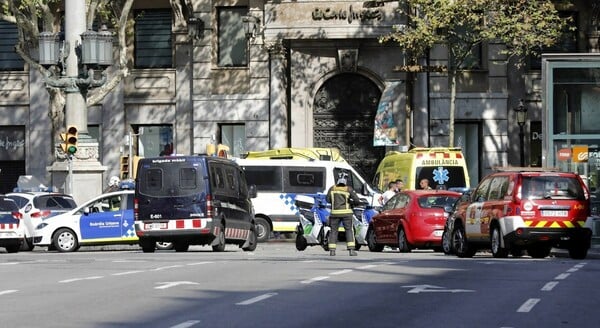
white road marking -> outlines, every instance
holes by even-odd
[[[362,270],[369,269],[377,266],[378,265],[371,264],[370,265],[366,265],[358,267],[357,268],[357,269]]]
[[[527,300],[525,303],[521,305],[517,311],[518,312],[525,313],[530,312],[533,308],[540,300],[541,299],[534,298]]]
[[[20,263],[18,262],[8,262],[4,263],[0,263],[0,265],[15,265]]]
[[[560,282],[556,281],[552,281],[545,284],[541,289],[541,291],[550,291]]]
[[[579,270],[579,268],[574,267],[566,271],[570,273],[575,272]]]
[[[76,278],[68,279],[60,281],[58,282],[61,283],[68,283],[85,280],[91,280],[100,279],[104,277],[102,276],[89,276],[91,277]]]
[[[215,262],[205,261],[203,262],[201,262],[189,263],[185,265],[191,266],[200,265],[213,263]]]
[[[153,271],[159,271],[168,269],[175,268],[183,267],[183,265],[174,265],[170,266],[160,267],[153,269],[151,270]]]
[[[339,275],[351,272],[354,270],[351,269],[346,269],[342,270],[329,273],[332,275]]]
[[[474,292],[474,290],[458,289],[446,289],[443,287],[431,285],[412,285],[408,286],[401,286],[404,288],[412,288],[406,292],[409,293],[417,293],[415,294],[426,292],[438,293],[441,292],[453,293],[464,292]]]
[[[119,276],[133,274],[144,272],[143,270],[137,270],[133,271],[129,271],[114,273],[110,275],[116,276]]]
[[[238,305],[248,305],[267,299],[274,296],[278,294],[279,293],[267,293],[262,295],[243,301],[235,304]]]
[[[156,289],[164,289],[173,287],[181,285],[197,285],[199,284],[195,282],[185,281],[177,281],[173,282],[158,282],[155,284],[162,284],[162,286],[153,287]]]
[[[571,273],[562,273],[564,274],[560,274],[553,279],[557,280],[563,280],[567,278],[570,274]]]
[[[11,294],[16,292],[19,290],[3,290],[5,291],[0,291],[0,295],[1,295]]]
[[[304,284],[309,284],[316,281],[319,281],[331,278],[328,276],[318,276],[320,277],[316,277],[306,280],[300,282]]]
[[[169,327],[172,328],[186,328],[191,327],[201,322],[199,321],[201,320],[190,320],[181,323],[174,326]]]

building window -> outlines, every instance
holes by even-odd
[[[134,126],[134,134],[138,135],[137,151],[137,155],[141,157],[154,157],[171,155],[176,153],[173,142],[173,129],[172,125],[146,125],[142,126]]]
[[[135,13],[135,46],[134,50],[135,56],[135,68],[171,68],[173,60],[172,41],[172,35],[171,31],[172,21],[170,10],[146,10]]]
[[[18,39],[18,33],[17,28],[15,24],[0,20],[0,71],[5,71],[24,70],[24,62],[20,56],[15,52],[14,48],[17,43]]]
[[[248,14],[248,7],[221,7],[217,8],[218,16],[218,67],[246,67],[248,64],[248,41],[245,35],[242,19],[242,17]]]
[[[229,156],[239,157],[246,152],[245,147],[246,135],[245,128],[245,124],[223,124],[219,126],[221,131],[220,135],[221,139],[220,143],[225,145],[229,147]]]

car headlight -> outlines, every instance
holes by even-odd
[[[47,226],[49,225],[46,223],[42,223],[40,224],[34,229],[39,230],[40,230],[46,227]]]

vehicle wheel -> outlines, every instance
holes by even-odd
[[[528,254],[533,258],[543,258],[547,257],[550,253],[551,249],[551,247],[546,245],[533,245],[535,246],[530,246],[527,250]]]
[[[25,251],[31,251],[34,249],[33,238],[31,237],[27,237],[27,235],[24,239],[22,244],[21,245],[20,250]]]
[[[491,243],[491,248],[492,254],[494,258],[506,258],[508,255],[508,249],[501,247],[502,237],[503,239],[500,229],[498,225],[494,225],[492,228],[490,239]]]
[[[269,222],[263,218],[257,217],[255,219],[255,223],[257,234],[257,238],[258,242],[265,242],[269,240],[271,232],[271,228]]]
[[[296,249],[299,251],[303,251],[306,249],[308,245],[306,240],[304,236],[302,235],[297,234],[296,237],[295,243],[296,245]]]
[[[452,238],[452,247],[455,253],[458,257],[463,258],[472,257],[476,252],[470,248],[466,239],[464,229],[460,226],[455,226],[453,230],[451,240]]]
[[[524,251],[523,249],[519,247],[513,246],[510,250],[510,254],[514,257],[522,257],[524,255]]]
[[[587,255],[588,251],[588,247],[581,245],[576,245],[569,247],[568,250],[570,258],[575,259],[585,259]]]
[[[223,252],[225,249],[225,236],[224,229],[221,225],[221,227],[219,230],[219,234],[214,238],[216,238],[218,243],[217,244],[212,246],[213,251],[216,252]]]
[[[60,252],[73,252],[79,248],[77,237],[74,232],[69,229],[64,228],[59,230],[54,234],[53,239],[53,243],[56,249]]]
[[[244,251],[255,251],[257,247],[258,241],[257,235],[256,228],[252,228],[249,232],[249,242],[247,247],[241,249]]]
[[[141,239],[141,237],[138,242],[144,253],[154,253],[157,245],[157,243],[152,240],[145,239]]]
[[[446,229],[444,229],[442,236],[442,250],[444,254],[449,255],[453,254],[452,244],[449,231]]]
[[[398,248],[400,253],[410,252],[411,248],[407,240],[405,231],[403,227],[400,227],[398,233]]]
[[[384,248],[384,245],[382,245],[378,244],[376,240],[376,236],[373,230],[369,229],[367,233],[367,245],[370,251],[373,252],[382,252]]]
[[[355,245],[355,249],[356,251],[360,250],[360,249],[362,245],[357,243]]]
[[[15,244],[13,245],[9,245],[5,246],[7,254],[8,253],[17,253],[20,249],[23,246],[20,244]]]
[[[173,248],[174,248],[176,252],[187,252],[189,248],[189,243],[183,242],[173,242]]]
[[[157,250],[172,250],[173,248],[173,243],[169,242],[164,242],[160,241],[155,243],[157,244],[155,245]]]
[[[329,238],[330,230],[326,230],[325,227],[321,227],[322,231],[325,231],[322,236],[321,243],[322,248],[326,251],[329,251]]]

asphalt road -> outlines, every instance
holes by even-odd
[[[536,260],[529,258],[494,259],[488,253],[480,253],[470,260],[428,251],[418,251],[403,255],[390,249],[378,254],[362,249],[356,258],[339,249],[335,258],[316,246],[299,253],[290,242],[272,242],[259,245],[255,252],[246,252],[229,245],[226,252],[214,254],[209,247],[193,247],[186,253],[164,251],[148,254],[130,246],[83,248],[78,252],[66,254],[39,250],[14,254],[0,253],[0,326],[7,327],[243,327],[597,327],[596,303],[600,296],[600,288],[596,287],[600,263],[597,259],[575,260],[559,257]]]

